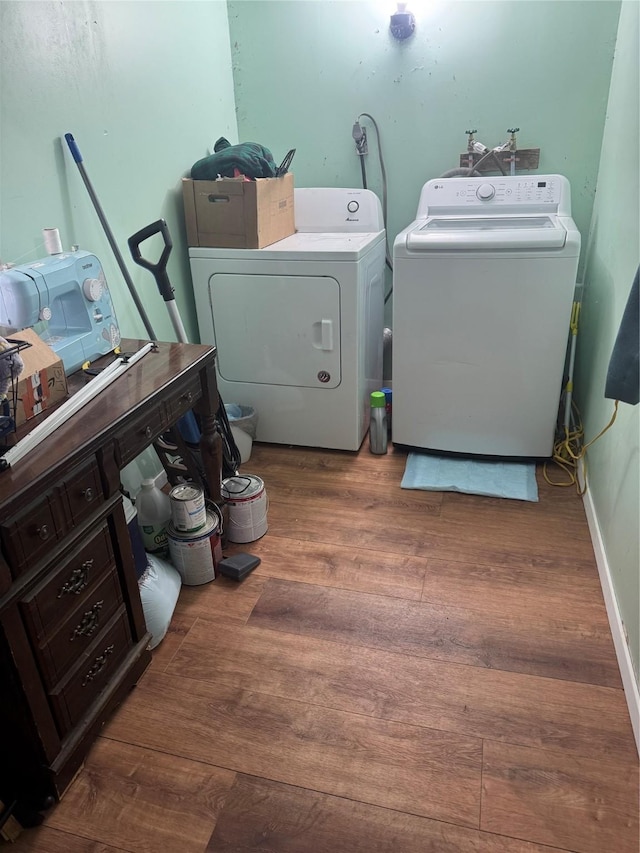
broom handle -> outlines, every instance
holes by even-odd
[[[78,167],[82,178],[115,257],[146,330],[147,334],[151,340],[156,340],[156,336],[127,269],[114,237],[93,187],[84,167],[82,155],[72,134],[66,133],[65,138],[74,160]]]

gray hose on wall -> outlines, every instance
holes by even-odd
[[[442,178],[449,178],[459,176],[470,177],[468,176],[481,177],[478,167],[489,159],[494,159],[497,169],[502,175],[506,174],[494,148],[486,151],[483,155],[476,163],[474,167],[460,168],[452,169],[440,176]]]
[[[474,176],[475,177],[481,177],[480,173],[475,168],[472,172],[469,168],[456,168],[448,171],[439,176],[441,178],[464,177]]]

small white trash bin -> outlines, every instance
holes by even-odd
[[[225,409],[228,417],[232,435],[240,453],[241,463],[245,463],[250,460],[253,439],[255,439],[256,433],[258,415],[254,408],[237,404],[225,404]]]

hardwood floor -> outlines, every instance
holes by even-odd
[[[571,490],[549,487],[538,473],[540,502],[526,503],[457,494],[400,490],[406,455],[371,456],[365,446],[359,454],[255,445],[247,470],[264,478],[269,498],[269,532],[260,542],[228,548],[261,556],[261,566],[240,584],[223,578],[202,587],[183,587],[168,635],[155,652],[151,667],[97,741],[82,771],[41,828],[26,831],[10,851],[28,853],[406,853],[638,853],[638,761],[581,500]]]

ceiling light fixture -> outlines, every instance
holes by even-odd
[[[396,12],[390,16],[390,31],[393,37],[399,40],[405,40],[413,34],[415,29],[415,18],[413,14],[407,10],[407,2],[398,2]]]

